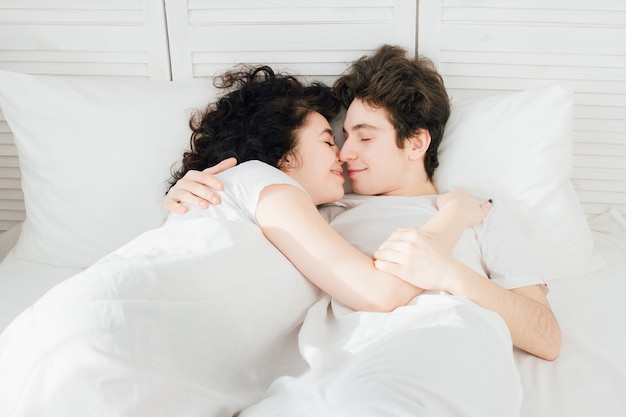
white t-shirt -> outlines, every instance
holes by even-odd
[[[516,288],[536,284],[546,285],[538,273],[538,268],[531,254],[524,235],[502,202],[495,201],[492,208],[483,222],[465,231],[453,251],[453,256],[478,272],[506,289]],[[370,256],[377,250],[380,244],[384,241],[399,227],[421,227],[437,213],[436,196],[366,196],[349,194],[340,202],[322,207],[320,211],[326,219],[343,237],[360,250]]]
[[[222,202],[218,205],[205,210],[194,207],[190,207],[188,212],[183,214],[172,213],[168,216],[166,224],[204,217],[227,220],[249,220],[256,224],[256,210],[259,196],[264,187],[275,184],[289,184],[302,189],[298,183],[280,170],[260,161],[253,160],[242,163],[219,174],[215,175],[224,185],[223,191],[219,192]]]
[[[503,204],[497,200],[482,224],[466,230],[453,251],[453,256],[503,287],[509,289],[536,284],[544,285],[523,234]],[[348,242],[370,257],[397,227],[421,227],[436,214],[436,196],[366,196],[350,194],[340,201],[320,208],[320,213]],[[289,184],[302,189],[296,181],[278,169],[259,161],[247,161],[215,176],[223,182],[225,188],[219,192],[223,203],[205,210],[192,207],[186,214],[170,213],[165,225],[204,217],[227,220],[246,220],[256,223],[255,213],[260,193],[264,187],[274,184]]]

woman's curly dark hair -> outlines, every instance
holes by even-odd
[[[215,86],[226,91],[218,100],[195,112],[192,116],[189,123],[191,130],[190,149],[184,153],[182,163],[179,169],[173,170],[170,182],[170,188],[190,170],[202,170],[230,157],[235,157],[239,163],[251,160],[258,160],[278,168],[282,157],[293,151],[296,145],[295,132],[302,127],[308,114],[317,111],[330,121],[336,117],[340,110],[340,105],[331,89],[324,84],[316,83],[306,86],[294,76],[278,73],[268,66],[248,66],[242,65],[214,79]]]

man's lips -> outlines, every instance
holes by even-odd
[[[361,169],[354,169],[348,168],[347,171],[349,177],[352,177],[359,174],[360,173],[365,171],[366,170],[365,168]]]

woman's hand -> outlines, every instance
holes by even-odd
[[[214,175],[224,171],[236,165],[237,162],[235,158],[229,158],[222,161],[218,164],[201,171],[188,171],[168,192],[164,200],[164,206],[166,210],[182,214],[188,211],[187,205],[205,209],[212,205],[217,205],[222,202],[217,192],[223,189],[223,185]]]
[[[453,209],[459,217],[461,216],[467,227],[475,225],[479,223],[484,219],[491,208],[492,204],[492,200],[491,199],[484,203],[481,203],[479,199],[463,189],[454,189],[456,190],[439,195],[437,199],[437,206],[439,210],[449,209]]]

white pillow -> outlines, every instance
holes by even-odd
[[[62,266],[85,267],[144,231],[161,225],[164,214],[162,203],[171,166],[180,159],[189,139],[189,110],[205,105],[215,92],[208,79],[159,83],[101,80],[72,77],[35,76],[0,71],[0,106],[14,134],[20,160],[27,218],[14,253],[22,259]],[[592,236],[587,222],[569,179],[572,168],[572,94],[557,85],[545,88],[453,102],[453,109],[440,150],[440,166],[434,177],[441,192],[462,186],[480,195],[502,199],[516,217],[541,262],[544,278],[551,279],[579,274],[592,269]]]
[[[572,169],[572,124],[573,96],[571,92],[557,85],[530,90],[478,98],[452,101],[452,111],[439,152],[440,165],[435,175],[435,182],[441,192],[462,187],[479,195],[502,199],[519,222],[540,262],[541,272],[546,280],[582,274],[596,268],[592,258],[593,240],[588,223],[570,180]]]
[[[120,81],[69,77],[39,76],[0,71],[0,106],[14,135],[20,163],[27,217],[13,254],[19,258],[48,264],[75,267],[86,267],[147,229],[159,226],[164,218],[163,200],[171,166],[180,159],[189,142],[190,131],[188,124],[190,109],[204,106],[215,92],[208,78],[177,82],[151,83],[144,81]]]

